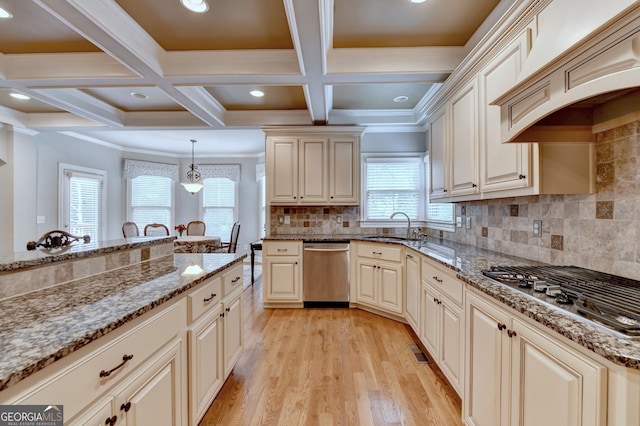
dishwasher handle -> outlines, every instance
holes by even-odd
[[[325,248],[305,247],[304,250],[306,252],[347,252],[349,251],[349,247],[339,248]]]

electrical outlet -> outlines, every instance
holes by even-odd
[[[284,216],[278,216],[278,223],[280,224],[284,224]]]
[[[466,229],[471,229],[471,217],[466,217]]]
[[[285,215],[284,218],[284,223],[285,225],[289,225],[290,223],[290,217],[289,215]]]
[[[541,220],[533,220],[533,237],[541,237]]]
[[[461,228],[462,226],[462,217],[456,217],[456,226],[457,228]]]
[[[37,216],[37,224],[44,224],[45,222],[45,216]]]
[[[338,224],[341,224],[342,222],[342,218],[341,216],[337,216],[337,218],[336,219]]]

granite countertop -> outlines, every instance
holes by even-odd
[[[35,266],[104,254],[111,253],[117,251],[145,247],[173,241],[177,237],[168,236],[164,237],[141,237],[94,242],[86,243],[75,243],[68,246],[52,249],[45,249],[41,248],[31,251],[4,253],[0,254],[0,272],[5,272],[28,267]]]
[[[5,389],[59,359],[84,346],[131,320],[193,287],[244,259],[247,254],[179,254],[144,262],[1,301],[0,303],[0,391]],[[186,267],[198,263],[204,270],[203,274],[192,276],[181,276]]]
[[[378,237],[366,235],[281,235],[265,237],[264,240],[295,240],[314,241],[349,240],[381,242],[391,244],[401,244],[425,255],[454,271],[459,279],[483,293],[554,331],[574,342],[618,365],[640,370],[640,341],[617,336],[598,324],[552,306],[509,287],[491,280],[482,275],[481,271],[489,268],[494,265],[540,265],[541,263],[484,249],[477,247],[429,237],[425,242],[406,241],[400,238],[389,236]]]

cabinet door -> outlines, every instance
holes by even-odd
[[[264,295],[265,301],[302,301],[299,273],[300,275],[299,261],[299,257],[267,257],[265,261],[265,268]]]
[[[299,179],[298,194],[300,203],[326,203],[328,200],[328,139],[324,138],[314,138],[310,139],[302,138],[299,143]]]
[[[512,403],[511,425],[597,426],[606,424],[606,369],[601,365],[552,341],[524,323],[514,319],[512,329],[518,334],[513,337],[512,356],[512,385],[511,389]]]
[[[357,287],[356,295],[358,303],[363,303],[371,305],[376,305],[376,282],[378,274],[378,266],[369,262],[358,260],[357,263]]]
[[[182,341],[178,340],[166,350],[162,356],[154,362],[150,362],[139,370],[134,376],[127,387],[117,397],[119,411],[118,418],[124,417],[126,426],[142,426],[166,424],[178,425],[187,422],[183,412],[182,395],[186,394],[186,389],[181,389],[182,377]]]
[[[447,124],[446,107],[443,107],[433,115],[429,124],[430,134],[430,186],[429,191],[432,199],[441,198],[448,196],[448,185],[446,161],[447,159]]]
[[[406,254],[406,284],[405,309],[406,313],[405,317],[416,333],[418,335],[420,335],[419,327],[420,319],[419,321],[420,298],[420,286],[421,282],[420,267],[420,260],[415,254]]]
[[[476,79],[472,81],[451,99],[451,154],[450,158],[451,170],[451,181],[450,196],[473,194],[478,192],[478,155],[478,108]]]
[[[330,139],[330,158],[329,163],[330,167],[329,178],[329,199],[330,203],[343,204],[359,203],[359,160],[359,145],[357,137],[333,138]]]
[[[462,387],[463,357],[462,349],[463,345],[462,338],[463,340],[462,332],[463,328],[462,319],[462,310],[440,296],[440,336],[439,340],[440,346],[440,358],[439,363],[440,367],[451,383],[459,392]]]
[[[531,186],[530,169],[531,144],[511,143],[502,143],[501,136],[501,116],[500,107],[490,103],[515,85],[523,62],[528,53],[528,32],[525,32],[478,74],[480,81],[480,103],[481,107],[480,134],[480,168],[481,176],[480,181],[481,191],[485,192]]]
[[[267,159],[267,173],[270,183],[268,190],[270,193],[268,197],[272,203],[297,203],[298,193],[298,138],[273,138],[267,140],[267,151],[271,153]]]
[[[393,264],[380,262],[378,271],[379,279],[379,296],[378,305],[379,307],[388,311],[402,315],[404,313],[403,306],[403,291],[402,268]]]
[[[223,321],[220,315],[222,308],[218,306],[194,325],[188,332],[190,367],[190,424],[196,424],[204,414],[222,385],[224,378],[224,374],[221,354],[222,350]]]
[[[439,334],[440,326],[439,322],[440,318],[439,312],[440,310],[435,291],[423,282],[422,285],[422,294],[421,298],[422,302],[421,322],[422,320],[420,339],[432,356],[436,358],[436,362],[438,362],[439,354]]]
[[[243,346],[243,330],[242,307],[242,292],[240,291],[232,300],[223,302],[224,314],[224,353],[225,377],[229,374],[242,354]]]
[[[103,426],[111,424],[118,425],[118,418],[119,410],[113,410],[114,397],[110,395],[102,399],[101,399],[86,410],[83,410],[82,414],[69,422],[68,424],[72,426]]]
[[[508,425],[509,419],[509,388],[510,374],[509,367],[510,353],[509,340],[506,336],[505,328],[510,320],[509,315],[487,303],[471,293],[467,293],[465,317],[466,325],[466,349],[465,395],[463,399],[463,415],[467,425],[480,426],[491,426]]]

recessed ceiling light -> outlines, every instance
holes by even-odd
[[[403,95],[399,96],[398,96],[394,98],[393,97],[393,102],[398,103],[402,103],[408,101],[409,98],[407,96]]]
[[[28,96],[23,94],[17,93],[10,93],[10,96],[16,99],[23,100],[27,100],[32,99]]]
[[[209,8],[208,3],[204,0],[180,0],[181,4],[186,8],[194,12],[201,13],[202,13],[206,12]]]
[[[8,11],[2,8],[0,8],[0,19],[9,19],[13,17],[13,15]]]
[[[265,93],[259,90],[253,90],[249,93],[253,96],[256,97],[263,97]]]
[[[131,96],[134,98],[139,99],[148,99],[148,96],[144,94],[137,92],[131,92],[130,95]]]
[[[409,0],[413,3],[422,3],[426,1],[427,0]]]

